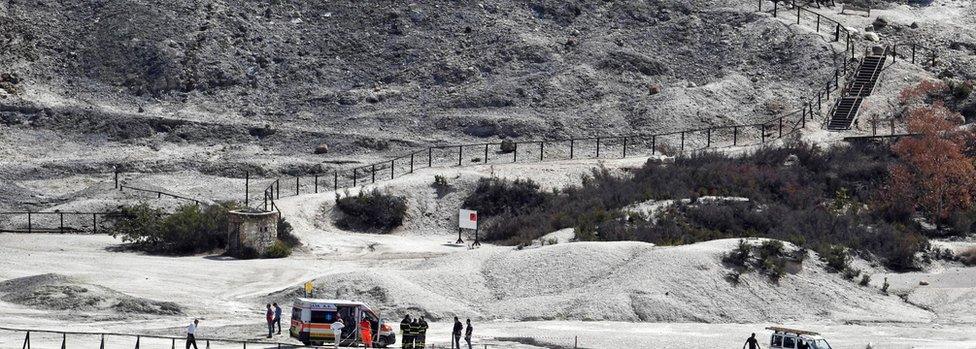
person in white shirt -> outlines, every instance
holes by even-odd
[[[341,337],[342,330],[345,326],[341,318],[337,317],[336,321],[332,323],[330,327],[333,332],[334,336],[334,348],[338,348]]]
[[[190,349],[191,343],[194,349],[198,349],[195,340],[195,333],[197,329],[199,321],[198,319],[194,319],[193,323],[190,324],[187,328],[186,349]]]

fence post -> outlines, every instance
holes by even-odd
[[[31,233],[32,231],[32,221],[31,212],[28,208],[27,212],[28,224],[28,233]]]
[[[623,141],[622,158],[626,158],[627,156],[627,148],[628,138],[624,136]]]
[[[119,188],[119,184],[118,175],[119,174],[118,170],[115,170],[114,173],[114,183],[115,187],[113,188]]]
[[[765,124],[761,124],[761,143],[765,144]]]
[[[599,158],[600,156],[600,151],[601,141],[600,137],[597,137],[596,140],[596,158]]]
[[[680,151],[683,155],[684,151],[685,135],[685,133],[683,130],[681,133]]]
[[[100,341],[100,345],[99,349],[104,349],[104,334],[102,334],[101,337]]]
[[[263,204],[264,206],[264,211],[268,211],[268,191],[267,188],[264,192]]]
[[[652,142],[651,146],[652,150],[652,155],[656,155],[656,135],[652,135]]]
[[[458,154],[458,166],[460,166],[462,165],[463,147],[464,146],[458,146],[459,151]]]
[[[737,144],[737,134],[738,128],[737,126],[733,126],[733,146],[736,146]]]
[[[428,167],[432,167],[432,147],[428,147]]]
[[[391,176],[390,178],[391,180],[394,179],[395,175],[395,159],[394,159],[390,161],[391,165]]]
[[[141,337],[137,336],[137,341],[135,345],[135,349],[139,349],[140,347],[140,338]]]
[[[318,188],[319,176],[320,175],[316,174],[314,176],[314,193],[318,194]]]
[[[578,336],[574,336],[574,349],[578,348]]]
[[[544,141],[540,141],[539,144],[540,153],[539,154],[539,160],[540,162],[544,161]]]
[[[801,127],[804,128],[806,127],[806,106],[804,106],[803,113],[801,120]]]
[[[415,153],[411,153],[410,156],[410,173],[413,173],[414,169],[414,157]]]
[[[357,186],[358,168],[354,168],[353,170],[354,174],[353,181],[353,187],[355,187]]]
[[[295,194],[296,196],[299,195],[300,181],[300,176],[296,176],[296,194]]]
[[[778,138],[782,138],[783,119],[783,117],[781,117],[779,118],[778,129]]]
[[[488,162],[489,142],[485,144],[484,153],[484,163],[487,164]]]
[[[245,206],[249,206],[249,172],[245,170]]]
[[[872,136],[876,136],[877,134],[877,120],[875,119],[876,120],[872,120],[871,125],[872,123]]]
[[[915,64],[916,60],[916,44],[912,44],[912,53],[911,58],[912,64]]]
[[[797,6],[796,5],[797,11],[797,25],[801,24],[800,23],[801,11],[801,7]]]
[[[175,338],[173,338],[171,342],[172,343],[171,345],[171,349],[175,349]],[[63,347],[62,349],[64,349]]]
[[[774,1],[774,5],[773,14],[774,18],[777,17],[778,11],[778,1]]]
[[[334,173],[334,191],[337,191],[338,187],[338,170],[335,170]],[[412,171],[412,166],[411,169]]]
[[[818,12],[816,19],[816,32],[819,33],[820,29],[821,16]]]
[[[513,145],[514,143],[513,159],[513,163],[516,162],[517,162],[518,144],[518,142],[514,142]]]
[[[276,194],[278,199],[280,199],[280,179],[276,179],[275,184],[275,193],[273,194]],[[273,201],[272,202],[273,204]]]
[[[707,131],[707,139],[706,148],[710,148],[711,138],[711,133],[712,129],[710,128],[708,128]]]
[[[26,334],[25,338],[24,343],[22,346],[22,349],[29,349],[30,347],[30,331],[27,331]]]
[[[837,23],[835,29],[835,35],[834,42],[838,42],[839,41],[840,31],[840,25],[841,24]]]
[[[889,119],[890,129],[890,133],[891,135],[895,134],[895,132],[894,119]]]
[[[376,166],[377,165],[373,164],[371,166],[371,182],[374,183],[375,183]]]
[[[64,232],[64,214],[63,212],[59,212],[59,222],[60,220],[59,227],[59,231],[62,235]]]
[[[93,234],[97,234],[97,213],[93,213],[92,215],[93,219]]]
[[[575,139],[571,138],[570,141],[570,159],[573,159],[574,157],[574,147]]]

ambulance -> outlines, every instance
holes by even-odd
[[[373,335],[373,347],[386,347],[394,344],[396,340],[393,328],[387,319],[383,319],[365,303],[346,300],[338,300],[303,298],[298,298],[293,302],[290,330],[290,336],[297,339],[307,346],[315,344],[319,345],[330,344],[336,340],[330,326],[338,318],[343,319],[344,326],[339,343],[343,346],[353,346],[362,345],[362,340],[358,325],[364,318],[371,323]]]

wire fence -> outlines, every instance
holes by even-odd
[[[111,348],[183,348],[188,337],[105,332],[92,332],[24,329],[0,327],[0,331],[14,332],[15,336],[22,338],[20,345],[21,349],[40,348],[52,348],[59,344],[62,349],[72,347],[96,347],[100,349]],[[305,347],[301,344],[283,342],[200,337],[195,339],[197,346],[204,349],[259,348],[294,348]]]

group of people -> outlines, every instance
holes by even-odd
[[[408,313],[401,322],[400,326],[402,337],[402,349],[423,349],[426,345],[426,334],[429,327],[427,323],[423,317],[412,319]],[[460,340],[463,332],[468,349],[472,348],[471,340],[473,332],[473,327],[469,318],[466,321],[466,328],[460,321],[458,317],[454,317],[454,322],[452,332],[452,339],[451,341],[452,349],[461,349]]]
[[[266,317],[268,328],[268,333],[267,338],[272,338],[274,333],[275,326],[277,326],[277,334],[281,335],[281,318],[282,310],[276,302],[271,304],[267,304]]]
[[[423,317],[416,319],[411,319],[408,313],[400,323],[400,327],[402,335],[402,348],[407,349],[423,349],[426,345],[426,333],[429,326]]]

